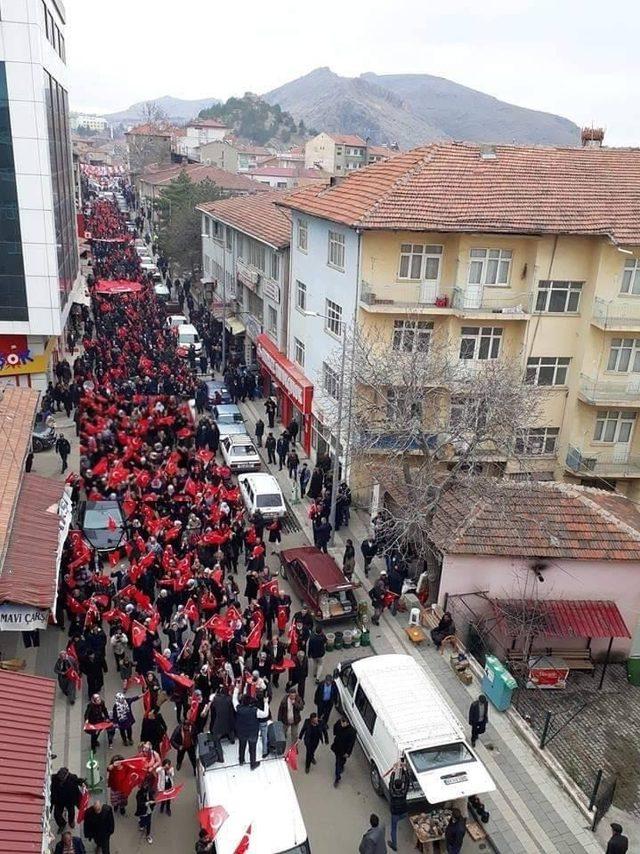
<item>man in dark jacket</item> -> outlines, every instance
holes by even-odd
[[[323,737],[328,741],[326,737],[326,726],[318,718],[317,713],[312,713],[305,721],[300,732],[300,739],[304,742],[306,751],[305,758],[305,772],[309,773],[311,765],[316,763],[315,756],[315,752]]]
[[[71,828],[75,828],[75,810],[80,802],[81,786],[81,780],[77,775],[70,773],[66,767],[62,767],[51,777],[51,800],[53,807],[54,818],[59,830],[63,830],[67,822]],[[64,814],[66,809],[66,819]]]
[[[276,464],[276,458],[275,454],[276,446],[276,439],[270,431],[265,442],[265,447],[267,451],[268,457],[268,463],[272,464]]]
[[[112,807],[108,805],[104,805],[100,800],[96,800],[86,811],[84,819],[84,834],[86,838],[95,842],[96,846],[96,853],[105,854],[110,854],[110,838],[114,832],[115,827]]]
[[[359,854],[386,854],[385,829],[384,825],[380,825],[379,817],[375,814],[371,814],[370,819],[370,828],[364,833],[358,849]]]
[[[69,442],[63,434],[59,433],[58,437],[55,444],[55,451],[60,456],[62,464],[61,472],[64,473],[67,468],[67,460],[71,451],[71,447]]]
[[[265,403],[265,409],[267,414],[269,427],[271,430],[274,426],[274,424],[276,409],[276,403],[270,396]]]
[[[334,787],[338,786],[348,757],[350,756],[356,741],[356,731],[351,725],[346,717],[343,714],[334,725],[333,730],[333,735],[334,739],[331,748],[335,755],[335,768]]]
[[[377,552],[377,546],[375,540],[371,537],[369,537],[363,541],[361,545],[361,550],[364,560],[364,567],[365,575],[368,576],[371,563]]]
[[[331,537],[332,527],[328,520],[324,517],[320,519],[320,523],[315,530],[315,535],[317,547],[326,554],[329,541]]]
[[[73,854],[86,854],[86,850],[83,842],[81,838],[73,835],[69,830],[62,833],[61,840],[55,845],[54,854],[66,854],[69,850],[73,850]]]
[[[299,430],[299,425],[296,419],[294,418],[288,423],[287,430],[291,438],[291,445],[295,448],[296,440]]]
[[[472,702],[469,709],[469,723],[471,726],[471,744],[474,748],[479,735],[484,734],[488,721],[488,704],[486,696],[481,694],[476,701]]]
[[[289,680],[285,689],[289,691],[291,687],[297,687],[297,692],[300,698],[304,701],[304,697],[306,684],[306,679],[308,675],[308,657],[302,648],[297,653],[294,659],[294,667],[289,670]]]
[[[257,447],[261,447],[262,445],[263,438],[265,427],[263,420],[260,417],[256,422],[255,426],[255,430],[256,442]]]
[[[267,633],[267,637],[271,638],[273,634],[273,621],[276,616],[278,603],[276,598],[267,591],[258,599],[258,604],[264,616]]]
[[[231,698],[226,691],[223,686],[220,686],[211,703],[211,714],[210,731],[212,735],[216,740],[216,744],[222,737],[227,737],[230,743],[235,743],[235,717],[233,704]]]
[[[233,695],[233,705],[236,712],[235,728],[239,744],[239,765],[244,764],[246,747],[249,746],[250,767],[252,771],[261,764],[256,760],[256,750],[259,733],[259,720],[268,719],[269,715],[269,704],[265,698],[264,709],[258,709],[249,695],[245,694],[239,699],[239,686],[237,683]]]
[[[314,701],[316,705],[319,718],[326,728],[332,709],[336,705],[338,698],[338,692],[337,687],[331,675],[327,673],[323,682],[318,685],[315,692]]]
[[[407,804],[406,799],[409,786],[409,778],[404,758],[401,758],[392,772],[389,782],[389,798],[391,818],[391,822],[389,846],[393,851],[397,851],[397,827],[399,822],[407,817]]]
[[[321,627],[317,626],[314,633],[310,636],[308,644],[308,655],[312,662],[312,674],[315,680],[317,685],[320,680],[323,666],[323,662],[326,651],[326,638]]]
[[[453,806],[451,813],[451,817],[445,831],[445,838],[447,849],[447,854],[460,854],[464,840],[466,831],[466,822],[459,809]]]
[[[615,822],[611,823],[612,835],[608,843],[606,854],[625,854],[628,850],[628,838],[624,835],[622,833],[623,828],[619,823]]]
[[[288,442],[285,438],[283,433],[278,439],[276,443],[276,449],[278,457],[279,469],[281,472],[283,469],[288,451]]]
[[[92,695],[85,710],[84,717],[85,726],[92,726],[109,721],[111,720],[106,706],[100,695],[96,693]],[[91,751],[94,752],[97,748],[99,741],[100,730],[95,730],[89,729],[91,737]],[[107,728],[107,735],[109,746],[113,741],[115,727]]]

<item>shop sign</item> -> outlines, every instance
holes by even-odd
[[[47,626],[49,614],[49,610],[8,603],[5,603],[0,606],[0,631],[32,631],[38,629],[45,630]]]
[[[276,304],[280,304],[280,287],[272,280],[264,278],[262,284],[263,297],[266,297]]]
[[[292,399],[303,413],[310,413],[311,405],[312,385],[305,386],[290,373],[285,365],[268,349],[263,340],[264,336],[260,336],[256,343],[256,351],[258,360],[262,362],[266,368]],[[286,358],[281,355],[281,359]]]

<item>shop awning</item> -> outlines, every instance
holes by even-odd
[[[532,634],[542,637],[567,638],[631,638],[630,633],[615,602],[602,600],[539,600],[494,599],[490,601],[498,626],[506,635],[514,637],[519,635],[525,626]]]
[[[143,287],[142,283],[124,280],[98,280],[94,287],[94,292],[103,295],[134,293],[139,293]]]
[[[18,496],[7,550],[0,574],[0,604],[9,603],[43,609],[52,609],[55,600],[57,587],[58,549],[63,521],[58,514],[58,506],[63,494],[64,484],[31,473],[25,474]]]
[[[16,854],[39,854],[44,848],[43,832],[48,832],[47,811],[50,769],[50,742],[56,683],[52,679],[0,671],[0,792],[0,837],[2,850]]]
[[[226,326],[233,336],[234,335],[243,334],[246,330],[244,323],[238,318],[233,317],[226,319]]]

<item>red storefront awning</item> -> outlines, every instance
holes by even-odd
[[[525,625],[531,628],[535,635],[544,637],[567,638],[630,638],[631,636],[617,605],[613,601],[597,600],[536,600],[492,599],[491,604],[498,625],[505,634],[511,636],[518,636]]]
[[[289,396],[304,415],[310,414],[312,409],[313,383],[300,371],[298,367],[281,352],[267,334],[263,333],[256,338],[257,358],[269,373]]]

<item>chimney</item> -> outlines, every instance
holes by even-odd
[[[581,132],[581,142],[583,148],[601,148],[603,143],[605,133],[603,128],[596,128],[593,127],[589,128],[583,128]]]
[[[480,155],[481,159],[485,160],[496,159],[497,155],[495,146],[490,144],[480,144]]]

